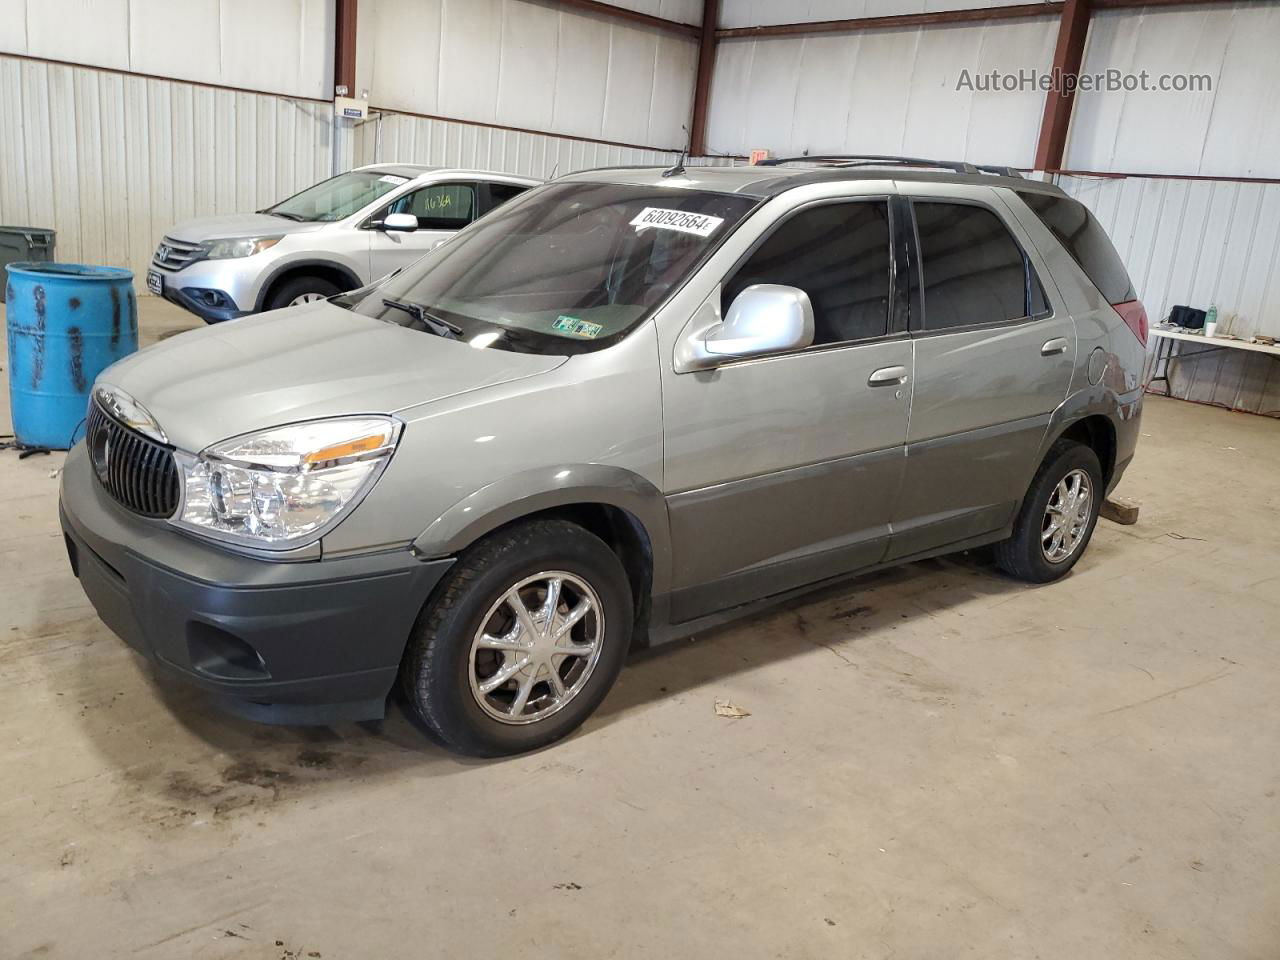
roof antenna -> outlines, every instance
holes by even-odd
[[[549,181],[556,179],[559,164],[558,160],[552,170],[548,178]]]
[[[684,162],[688,154],[688,142],[686,138],[686,145],[673,165],[662,172],[661,177],[666,178],[682,175],[686,173]],[[687,134],[688,130],[686,125],[682,124],[681,127]]]

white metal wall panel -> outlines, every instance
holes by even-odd
[[[331,98],[334,0],[46,0],[5,0],[0,5],[0,52],[10,53],[199,82],[323,99]]]
[[[389,109],[648,146],[675,148],[687,142],[698,45],[691,37],[529,0],[368,0],[360,5],[358,85],[368,85],[372,104]],[[635,0],[633,8],[671,18],[691,16],[693,5],[682,0]]]
[[[1034,19],[984,24],[858,32],[822,36],[725,41],[720,44],[713,79],[707,142],[715,152],[743,154],[754,148],[768,148],[779,154],[852,152],[933,156],[1030,167],[1044,102],[1040,91],[988,92],[957,88],[965,69],[973,76],[990,71],[1048,70],[1057,33],[1055,20]]]
[[[139,273],[144,270],[159,236],[181,218],[254,210],[329,176],[333,161],[333,116],[329,104],[230,91],[103,71],[0,56],[0,223],[55,228],[59,260],[126,266]],[[339,163],[351,165],[355,137],[349,131],[340,141]]]
[[[1280,338],[1280,184],[1145,178],[1112,179],[1063,177],[1061,187],[1092,209],[1115,243],[1153,323],[1166,316],[1173,305],[1184,304],[1202,308],[1218,305],[1220,332],[1246,337],[1259,333]],[[1263,356],[1217,352],[1201,360],[1186,360],[1175,367],[1174,394],[1263,413],[1280,409],[1280,372],[1275,361]]]
[[[1077,97],[1066,155],[1066,167],[1077,170],[1241,177],[1280,177],[1280,130],[1270,92],[1280,86],[1280,57],[1276,57],[1276,42],[1280,37],[1280,3],[1253,1],[1208,8],[1101,11],[1093,16],[1082,72],[1092,74],[1114,69],[1133,75],[1147,70],[1153,81],[1165,74],[1204,74],[1212,79],[1212,90],[1203,92],[1117,91],[1082,91]]]
[[[1012,5],[1026,0],[721,0],[720,27],[730,28],[787,23],[795,23],[910,14],[948,10]]]
[[[703,7],[702,0],[609,0],[613,5],[675,21],[692,24],[701,24]]]
[[[356,131],[355,165],[385,162],[410,162],[500,171],[543,178],[599,166],[671,164],[678,157],[675,153],[637,149],[539,134],[518,132],[469,124],[404,115],[382,114],[361,125]]]

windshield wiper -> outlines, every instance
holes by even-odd
[[[439,336],[451,339],[458,339],[463,333],[462,328],[450,322],[428,312],[426,308],[420,304],[389,298],[383,298],[382,302],[386,306],[406,312],[412,315],[422,327]]]
[[[275,216],[297,222],[304,222],[307,218],[297,214],[285,213],[269,209],[256,211],[261,214],[265,214]]]

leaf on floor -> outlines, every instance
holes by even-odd
[[[734,719],[747,717],[751,715],[750,712],[726,699],[716,698],[714,702],[714,710],[717,716]]]

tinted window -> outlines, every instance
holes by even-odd
[[[815,317],[815,344],[832,343],[884,335],[888,331],[890,239],[887,203],[865,201],[821,205],[802,210],[776,228],[723,288],[722,309],[726,311],[739,292],[750,285],[760,283],[784,284],[804,290],[812,301]]]
[[[488,209],[492,209],[513,198],[526,190],[524,186],[513,184],[492,182],[488,185],[489,202]]]
[[[1015,319],[1030,314],[1028,272],[1023,253],[1001,220],[990,210],[976,205],[913,201],[920,246],[923,276],[925,328],[930,330]]]
[[[410,213],[417,217],[420,229],[459,229],[471,222],[475,215],[476,201],[474,184],[438,184],[426,187],[401,197],[389,206],[387,213]]]
[[[1122,262],[1113,245],[1098,221],[1082,203],[1065,196],[1020,191],[1019,196],[1040,218],[1109,302],[1115,304],[1137,299],[1136,294]]]

